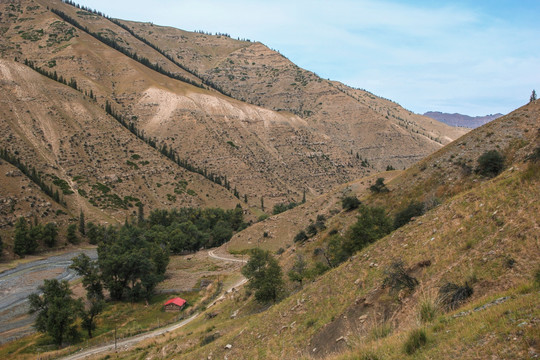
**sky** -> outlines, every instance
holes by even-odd
[[[170,26],[189,31],[199,30],[227,33],[233,37],[258,41],[279,52],[301,67],[314,72],[323,78],[340,81],[350,86],[367,90],[379,96],[390,99],[416,113],[430,111],[455,112],[473,116],[501,113],[505,114],[527,103],[533,89],[540,90],[540,0],[456,0],[452,1],[410,0],[148,0],[79,0],[78,3],[100,11],[112,17]]]

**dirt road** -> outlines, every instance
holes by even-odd
[[[152,338],[178,329],[188,324],[201,315],[201,312],[197,312],[189,318],[177,323],[146,333],[141,334],[128,338],[117,341],[116,348],[116,352],[127,350],[131,347],[144,340]],[[115,351],[115,344],[112,343],[107,344],[92,348],[87,349],[63,358],[65,360],[75,360],[84,359],[84,358],[106,352]],[[242,277],[241,279],[230,286],[227,289],[220,297],[212,302],[207,308],[207,309],[219,302],[229,293],[235,288],[237,288],[247,282],[246,278]],[[230,257],[226,257],[215,254],[215,250],[210,250],[207,256],[224,261],[245,262],[247,261]]]

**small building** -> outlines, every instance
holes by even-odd
[[[164,304],[164,310],[167,312],[173,312],[182,310],[186,303],[186,300],[185,300],[181,298],[177,297],[169,300]]]

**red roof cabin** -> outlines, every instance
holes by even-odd
[[[164,304],[164,310],[167,312],[172,312],[179,311],[185,306],[186,302],[187,301],[181,298],[177,297],[169,300]]]

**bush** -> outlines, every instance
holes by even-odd
[[[409,355],[413,354],[419,349],[427,344],[427,335],[425,329],[416,329],[411,332],[408,337],[404,345],[404,351]]]
[[[218,338],[220,337],[219,333],[215,333],[204,337],[201,341],[200,345],[201,347],[206,345],[214,341]]]
[[[361,203],[356,196],[349,196],[342,199],[342,208],[346,211],[351,211],[359,207]]]
[[[390,287],[390,292],[396,293],[403,289],[413,290],[419,283],[417,279],[408,275],[405,269],[403,261],[399,260],[396,260],[384,271],[386,276],[383,281],[383,287]]]
[[[305,231],[303,230],[302,230],[294,237],[294,241],[295,243],[297,242],[302,243],[309,239]]]
[[[489,177],[493,177],[499,174],[504,168],[504,164],[505,160],[503,155],[496,150],[490,150],[481,155],[478,160],[478,164],[476,172],[483,176]]]
[[[440,288],[439,293],[439,299],[440,303],[444,305],[449,311],[456,308],[463,302],[473,294],[473,290],[471,286],[467,282],[462,286],[452,283],[448,282]]]
[[[396,229],[406,224],[414,217],[423,215],[424,211],[424,205],[423,203],[412,201],[406,208],[401,211],[397,213],[394,219],[394,228]]]
[[[384,178],[381,177],[376,180],[376,183],[368,188],[374,193],[382,193],[389,192],[389,190],[384,183]]]

